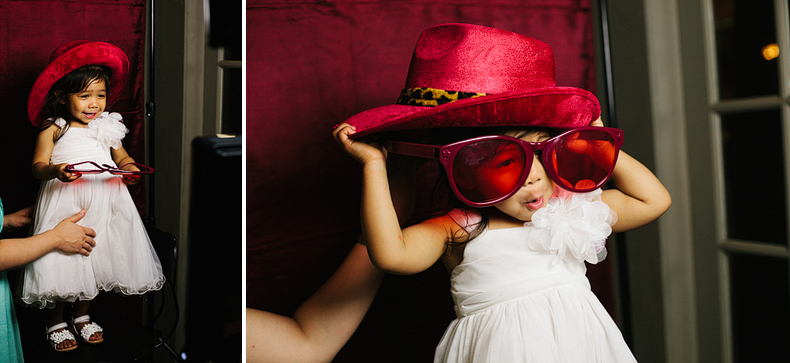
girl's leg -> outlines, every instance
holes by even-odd
[[[76,318],[88,314],[89,307],[90,305],[90,301],[77,301],[73,303],[74,313],[73,317]],[[102,337],[102,332],[96,332],[90,336],[89,340],[92,341],[100,340]],[[87,321],[85,322],[78,323],[75,325],[75,329],[79,335],[81,328],[88,324],[92,321]]]
[[[49,320],[48,318],[47,328],[51,327],[57,324],[64,322],[63,315],[65,304],[65,302],[56,302],[55,308],[49,310]],[[57,345],[57,349],[63,349],[75,346],[77,343],[75,340],[69,339],[65,340]],[[67,328],[63,328],[56,331],[61,331]]]

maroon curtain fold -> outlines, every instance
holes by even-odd
[[[404,83],[414,45],[421,31],[429,26],[451,22],[472,23],[512,31],[545,41],[555,50],[557,84],[596,91],[590,0],[498,1],[287,1],[247,0],[246,62],[247,228],[247,306],[289,315],[324,282],[339,265],[359,236],[360,167],[338,147],[331,137],[332,127],[351,115],[370,108],[394,103]],[[387,276],[367,318],[335,361],[429,361],[447,323],[454,317],[447,273],[440,264],[416,276]],[[611,309],[611,277],[605,265],[602,278],[595,277],[597,265],[589,273],[606,306]]]
[[[9,212],[31,205],[35,202],[40,182],[31,175],[31,161],[37,130],[28,119],[26,109],[28,95],[35,79],[48,62],[51,52],[61,45],[76,40],[104,41],[119,46],[126,53],[130,63],[129,77],[119,99],[106,110],[121,113],[129,132],[123,142],[124,147],[137,162],[145,162],[144,97],[145,15],[145,0],[111,0],[98,2],[54,1],[20,1],[0,0],[0,90],[0,99],[4,112],[0,124],[0,195]],[[143,182],[129,189],[141,213],[145,204]]]

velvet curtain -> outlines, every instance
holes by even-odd
[[[27,97],[35,79],[48,63],[51,52],[61,45],[76,40],[104,41],[119,46],[126,53],[130,63],[130,72],[124,89],[119,99],[106,110],[121,113],[129,131],[122,144],[132,157],[139,162],[145,163],[144,94],[143,96],[146,22],[146,0],[111,0],[96,2],[68,1],[0,0],[0,100],[4,114],[0,119],[0,196],[9,212],[34,204],[38,191],[39,181],[32,176],[30,169],[37,128],[27,119]],[[143,211],[145,194],[142,183],[129,189],[139,208]]]
[[[332,127],[357,112],[395,102],[404,83],[412,52],[420,31],[432,25],[451,22],[473,23],[503,29],[534,37],[548,43],[555,51],[557,84],[595,90],[592,13],[590,0],[477,1],[465,0],[403,1],[299,1],[247,0],[246,64],[247,120],[246,198],[247,212],[247,306],[289,315],[324,282],[339,265],[359,236],[360,167],[331,140]],[[447,271],[439,264],[416,276],[387,276],[368,316],[335,361],[429,361],[447,323],[454,318]],[[613,307],[610,268],[608,264],[593,267],[589,275],[596,291],[611,312]]]

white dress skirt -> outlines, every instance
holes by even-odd
[[[56,178],[42,182],[36,206],[32,234],[38,234],[53,228],[61,221],[85,209],[87,214],[77,224],[91,228],[96,232],[96,244],[89,256],[78,254],[67,254],[54,250],[24,267],[23,281],[19,298],[26,304],[42,308],[53,308],[56,301],[92,300],[101,291],[110,291],[128,295],[137,295],[161,289],[165,279],[163,275],[161,265],[152,245],[140,216],[122,177],[105,172],[100,174],[85,174],[77,180],[67,183],[62,182]],[[127,130],[118,114],[105,112],[83,128],[70,127],[60,140],[56,142],[51,155],[51,162],[55,164],[88,161],[115,166],[110,153],[110,147],[118,148]],[[64,121],[60,118],[56,124],[63,125]]]
[[[617,216],[599,199],[599,190],[585,194],[560,193],[560,197],[551,199],[524,227],[492,230],[487,230],[465,246],[463,261],[451,272],[451,289],[457,316],[451,323],[437,347],[434,362],[464,362],[636,362],[634,357],[613,320],[590,289],[584,260],[595,264],[605,256],[604,242]],[[450,214],[461,226],[467,227],[479,220],[479,215],[457,210]]]

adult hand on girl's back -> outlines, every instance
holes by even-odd
[[[26,226],[32,223],[32,218],[34,207],[30,206],[10,214],[5,215],[3,218],[3,229],[11,230],[12,231]]]
[[[81,174],[71,173],[66,171],[67,163],[62,163],[64,164],[59,164],[55,167],[57,167],[57,177],[60,181],[65,182],[70,182],[80,178]]]
[[[74,215],[65,219],[56,225],[53,230],[60,241],[56,248],[62,252],[71,253],[79,253],[88,256],[96,244],[93,238],[97,234],[90,228],[77,225],[76,223],[84,217],[86,212],[84,209]]]

